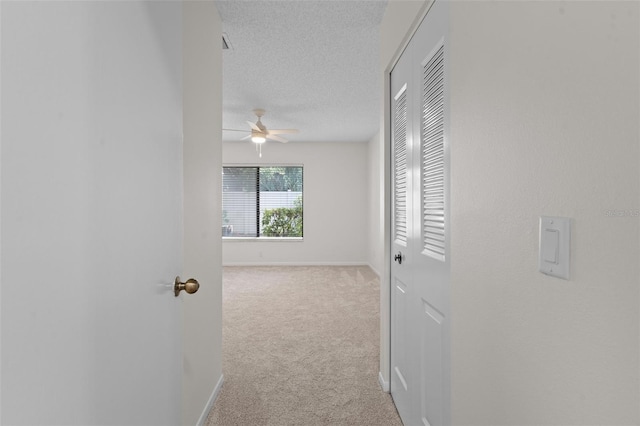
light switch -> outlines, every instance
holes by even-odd
[[[559,231],[555,229],[545,229],[542,233],[541,242],[542,247],[541,247],[543,259],[546,262],[556,264],[558,263],[559,237]]]
[[[539,241],[539,271],[547,275],[553,276],[569,280],[570,262],[571,221],[569,218],[555,217],[548,217],[540,216]]]

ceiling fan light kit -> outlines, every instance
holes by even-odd
[[[266,142],[266,137],[264,134],[264,133],[253,130],[252,133],[251,137],[251,141],[255,143],[261,144],[265,142]]]
[[[248,132],[251,134],[241,139],[249,139],[257,145],[256,148],[268,140],[272,140],[287,144],[288,140],[278,135],[283,134],[294,134],[298,133],[298,129],[267,129],[265,125],[261,121],[261,117],[267,112],[263,109],[258,108],[253,110],[258,119],[255,123],[248,121],[247,122],[250,128],[246,130],[228,129],[222,129],[228,131],[233,131]],[[261,149],[257,149],[260,155],[261,157]]]

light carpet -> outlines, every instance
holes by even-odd
[[[402,425],[389,394],[382,391],[378,382],[379,360],[379,279],[368,267],[342,267],[315,266],[311,267],[225,267],[223,281],[223,371],[225,379],[222,389],[207,420],[206,425]]]

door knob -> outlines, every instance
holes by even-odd
[[[394,256],[394,261],[399,262],[397,263],[402,264],[402,253],[400,252]]]
[[[196,279],[192,278],[189,279],[185,282],[181,282],[179,276],[176,276],[174,284],[174,293],[177,298],[181,290],[185,290],[188,294],[192,294],[198,291],[200,285]]]

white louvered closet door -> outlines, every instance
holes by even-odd
[[[415,387],[415,375],[409,347],[414,343],[411,333],[410,305],[412,300],[412,280],[410,267],[411,257],[409,242],[411,238],[411,226],[413,214],[413,191],[412,166],[413,136],[409,106],[413,103],[413,85],[407,80],[410,75],[410,58],[406,57],[400,60],[393,70],[391,77],[391,116],[392,146],[391,150],[392,168],[391,184],[392,190],[392,215],[391,232],[392,241],[391,254],[397,258],[391,264],[391,316],[391,392],[398,411],[403,419],[410,415],[412,395]]]
[[[448,113],[447,50],[448,2],[436,0],[391,74],[392,91],[403,79],[406,85],[407,99],[407,158],[408,176],[406,199],[407,236],[402,265],[392,259],[392,268],[391,388],[393,397],[404,423],[408,425],[434,425],[450,424],[450,320],[449,297],[450,268],[448,203],[449,199]],[[402,142],[400,136],[392,133],[392,150],[396,151]],[[395,233],[391,256],[398,253],[400,246]],[[399,193],[402,181],[392,177],[392,188]],[[393,203],[395,213],[401,205],[394,194]],[[401,169],[395,159],[392,166],[395,175]],[[391,226],[396,229],[398,225],[394,222]],[[394,214],[394,221],[400,216]]]

